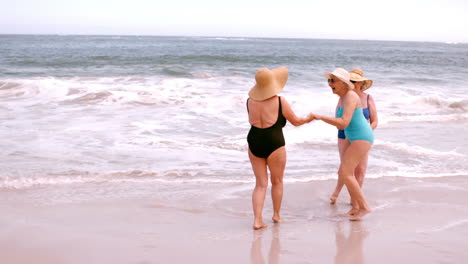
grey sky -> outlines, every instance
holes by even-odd
[[[359,1],[339,0],[330,1],[296,0],[281,1],[275,0],[239,0],[233,1],[211,0],[173,0],[169,1],[147,0],[82,0],[78,1],[60,0],[15,0],[2,3],[2,16],[0,16],[0,33],[5,34],[101,34],[124,35],[176,35],[209,36],[264,37],[363,39],[435,41],[452,42],[468,42],[468,1],[462,0],[395,0],[391,1],[363,0]]]

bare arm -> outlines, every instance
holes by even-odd
[[[310,115],[305,118],[299,117],[296,116],[296,115],[289,104],[284,97],[281,97],[282,111],[283,116],[292,124],[295,126],[299,126],[309,122],[313,120],[313,115]]]
[[[376,107],[375,102],[372,96],[369,95],[369,103],[368,107],[370,112],[370,125],[373,130],[378,126],[378,116]]]
[[[352,116],[356,107],[358,100],[360,100],[356,93],[350,91],[345,97],[344,100],[344,110],[343,115],[341,118],[333,117],[329,117],[318,115],[314,115],[315,119],[320,120],[337,127],[338,129],[342,129],[346,128],[349,124],[352,118]]]
[[[340,105],[341,105],[342,98],[341,97],[337,103],[335,110],[335,116],[337,111],[338,110]]]

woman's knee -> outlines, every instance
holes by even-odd
[[[366,168],[361,166],[359,166],[355,169],[354,174],[357,177],[364,177],[364,176],[366,172]]]
[[[353,171],[349,169],[342,167],[340,167],[338,171],[339,178],[340,177],[344,177],[352,175],[351,176],[353,175]]]
[[[271,177],[271,184],[274,186],[278,185],[283,184],[283,178],[281,177]]]
[[[351,181],[354,176],[352,172],[352,171],[339,168],[338,173],[339,178],[343,179],[344,183],[347,184]]]
[[[256,183],[255,187],[261,189],[267,189],[268,187],[268,181],[267,179],[265,180],[260,180],[262,181],[257,180]]]

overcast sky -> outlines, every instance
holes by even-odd
[[[424,41],[468,42],[468,0],[394,0],[390,1],[368,0],[334,0],[330,1],[302,0],[233,0],[229,1],[217,0],[85,0],[14,0],[3,1],[0,19],[0,34],[94,34],[117,35],[165,35],[257,37],[320,38]]]

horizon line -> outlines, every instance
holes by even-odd
[[[393,42],[410,42],[433,43],[456,44],[468,44],[468,42],[460,41],[449,41],[409,40],[380,39],[354,38],[356,39],[332,38],[324,38],[302,37],[284,37],[248,36],[235,36],[213,35],[166,35],[144,34],[90,34],[74,33],[70,34],[56,33],[0,33],[0,36],[4,35],[21,36],[116,36],[114,37],[122,36],[145,37],[178,37],[211,38],[234,38],[241,39],[239,38],[254,39],[286,39],[309,40],[330,40],[353,41],[370,41]]]

